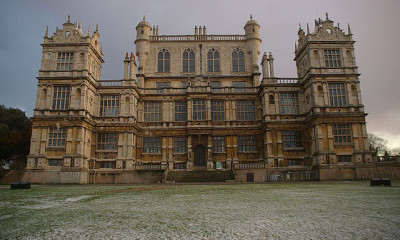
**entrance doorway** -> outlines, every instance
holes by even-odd
[[[247,173],[247,182],[254,182],[254,173]]]
[[[205,152],[205,147],[202,145],[196,145],[194,149],[194,166],[204,166],[206,165]]]

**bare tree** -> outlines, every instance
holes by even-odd
[[[386,151],[389,151],[388,146],[387,148],[388,141],[379,137],[376,135],[372,133],[368,133],[368,138],[370,146],[370,150],[371,150],[373,156],[383,155]]]

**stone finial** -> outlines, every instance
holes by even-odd
[[[299,21],[299,30],[303,29],[301,27],[301,23]]]
[[[159,33],[159,29],[157,24],[156,29],[156,34],[158,37]]]
[[[46,29],[45,36],[43,37],[48,38],[48,25]]]
[[[307,34],[311,33],[310,32],[308,22],[307,25]]]
[[[101,48],[100,51],[102,55],[103,53],[103,44],[101,44]]]
[[[82,29],[82,22],[80,22],[79,25],[79,29]]]
[[[348,35],[352,35],[351,29],[349,23],[348,26]]]
[[[129,56],[127,51],[126,53],[125,60],[129,59],[128,56]]]
[[[98,32],[98,24],[96,24],[96,32]]]
[[[67,23],[71,23],[70,20],[71,19],[69,14],[68,17]]]
[[[329,20],[327,11],[326,14],[326,20]]]
[[[196,24],[195,29],[195,35],[198,35],[198,29]]]
[[[145,21],[145,16],[144,14],[143,21]]]
[[[90,37],[91,32],[90,28],[90,24],[88,27],[88,30],[87,37]]]
[[[206,26],[203,26],[203,35],[206,35]]]
[[[253,20],[253,17],[251,13],[250,16],[250,20]]]

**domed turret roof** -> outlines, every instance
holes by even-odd
[[[244,28],[246,28],[248,26],[256,26],[260,27],[260,26],[257,21],[253,20],[253,18],[251,14],[250,16],[250,20],[246,23]]]
[[[143,17],[143,21],[140,22],[136,27],[136,29],[143,27],[146,27],[151,28],[151,26],[145,19],[145,17]]]

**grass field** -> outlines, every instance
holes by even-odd
[[[9,190],[9,186],[0,186],[0,239],[188,239],[400,239],[400,182],[395,182],[392,187],[369,187],[367,182],[346,182],[324,183],[310,182],[304,183],[197,185],[154,185],[138,186],[134,185],[104,186],[45,186],[33,185],[31,190]]]

